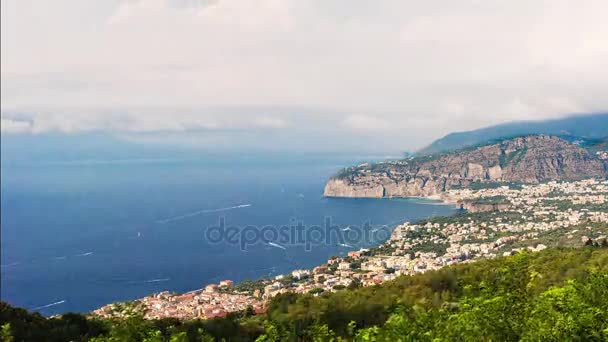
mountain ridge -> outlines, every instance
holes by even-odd
[[[462,148],[489,143],[495,140],[502,140],[524,135],[541,134],[559,136],[563,138],[580,139],[595,139],[608,137],[608,113],[595,113],[597,114],[575,115],[557,119],[534,121],[522,121],[510,122],[486,127],[474,130],[450,133],[441,138],[437,139],[427,146],[417,151],[417,155],[425,155],[458,150]]]

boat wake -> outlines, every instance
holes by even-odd
[[[66,302],[66,300],[62,300],[57,302],[56,302],[41,306],[30,309],[34,311],[38,310],[54,306],[62,304]]]
[[[272,274],[276,269],[276,267],[274,266],[272,267],[259,268],[250,270],[250,272],[254,272],[270,270]]]
[[[170,278],[161,278],[157,279],[154,279],[143,281],[145,283],[152,283],[163,282],[170,281]]]
[[[236,209],[244,208],[252,206],[252,204],[243,204],[241,205],[229,207],[213,209],[206,209],[193,212],[185,214],[167,218],[157,221],[157,223],[163,224],[188,218],[199,215],[208,213],[212,213],[226,211]]]
[[[281,249],[286,250],[287,248],[279,244],[272,242],[268,242],[268,245]]]
[[[170,281],[172,279],[168,278],[157,278],[159,279],[154,279],[139,281],[130,281],[127,283],[132,284],[139,284],[154,283]]]
[[[354,248],[354,247],[344,243],[339,243],[338,246],[340,246],[348,248]]]
[[[29,264],[40,262],[46,262],[54,260],[55,261],[63,261],[73,257],[84,257],[89,256],[94,254],[94,252],[90,251],[91,252],[86,252],[84,253],[71,255],[67,256],[68,255],[62,255],[51,257],[47,259],[36,259],[27,261],[23,264]],[[22,264],[21,262],[12,262],[14,263],[0,265],[1,268],[9,268],[17,266]]]

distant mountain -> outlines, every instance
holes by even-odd
[[[470,131],[451,133],[435,141],[428,146],[418,151],[418,155],[425,155],[455,150],[467,147],[478,145],[497,140],[517,136],[535,134],[541,134],[554,135],[571,140],[579,138],[584,139],[591,139],[608,137],[608,113],[599,113],[597,114],[571,116],[566,118],[540,121],[522,121],[503,124]]]
[[[470,186],[475,183],[494,183],[498,182],[519,183],[537,183],[549,180],[573,180],[597,177],[606,178],[608,164],[597,155],[582,147],[558,137],[543,135],[530,135],[505,140],[477,147],[461,149],[457,151],[397,161],[372,164],[364,164],[346,169],[328,181],[324,194],[331,197],[412,197],[437,195],[452,188]]]

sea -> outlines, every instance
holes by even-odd
[[[287,157],[276,156],[264,158],[238,157],[195,158],[87,159],[51,162],[33,160],[2,164],[1,176],[1,299],[13,305],[35,311],[47,316],[69,312],[88,312],[111,302],[132,300],[161,291],[188,292],[227,279],[237,282],[287,273],[295,269],[310,268],[323,263],[332,255],[344,255],[350,251],[377,245],[387,239],[392,229],[401,222],[451,214],[457,209],[437,202],[415,199],[355,199],[323,197],[323,188],[327,178],[342,168],[371,158]],[[349,236],[336,237],[341,233]]]

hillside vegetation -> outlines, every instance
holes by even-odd
[[[404,276],[380,285],[317,295],[284,294],[275,297],[269,305],[267,313],[262,315],[245,312],[214,320],[181,322],[174,319],[144,321],[137,312],[115,320],[101,320],[73,314],[47,319],[38,314],[15,308],[3,302],[0,308],[1,337],[3,341],[208,341],[223,339],[229,341],[293,341],[304,340],[327,341],[573,341],[608,341],[608,249],[596,247],[550,249],[537,253],[524,252],[513,256],[447,267],[440,270],[412,276]]]

